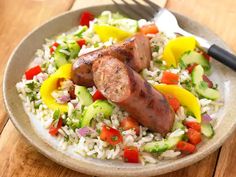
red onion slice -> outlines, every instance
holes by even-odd
[[[90,128],[86,127],[81,128],[77,129],[76,128],[76,133],[77,133],[79,137],[83,137],[87,135],[91,132]]]
[[[211,121],[212,119],[212,117],[211,116],[207,114],[203,114],[202,117],[203,122],[206,122],[207,123]]]
[[[63,95],[59,97],[58,100],[60,103],[67,103],[70,99],[70,97],[66,95]]]

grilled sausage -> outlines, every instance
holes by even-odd
[[[143,69],[149,67],[150,63],[151,55],[151,51],[150,47],[149,40],[145,35],[140,34],[136,34],[135,36],[129,39],[123,43],[116,44],[111,46],[107,48],[100,49],[83,55],[81,56],[74,62],[72,72],[72,79],[75,84],[82,85],[89,87],[94,85],[92,71],[92,63],[99,58],[103,56],[110,55],[114,57],[119,59],[121,61],[126,63],[132,68],[136,71],[139,72]]]
[[[100,58],[93,63],[93,76],[94,82],[98,90],[109,100],[115,103],[121,107],[125,110],[134,118],[141,124],[149,128],[150,130],[158,132],[164,135],[170,131],[173,125],[175,115],[173,111],[163,94],[162,94],[149,85],[140,75],[131,68],[117,59],[111,56],[106,56],[101,58]]]

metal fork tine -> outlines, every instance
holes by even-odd
[[[119,5],[116,1],[112,0],[112,1],[116,6],[119,11],[123,13],[122,14],[126,15],[128,18],[129,14],[125,11],[124,11],[120,4]]]
[[[152,18],[153,17],[153,13],[151,11],[150,13],[150,8],[148,9],[149,8],[145,6],[139,2],[135,0],[131,0],[139,6],[137,7],[139,7],[149,15],[149,18]]]
[[[155,13],[156,12],[160,10],[160,6],[159,6],[151,1],[149,0],[144,0],[144,2],[146,2],[154,11],[155,9]]]
[[[140,13],[139,9],[136,9],[134,8],[128,3],[124,0],[120,0],[128,7],[129,7],[129,11],[131,11],[131,10],[139,16],[139,18],[142,17],[140,18],[144,18],[147,19],[151,17],[147,14],[141,13]]]
[[[139,18],[141,17],[136,13],[133,13],[132,12],[134,11],[130,11],[130,8],[126,7],[125,6],[118,3],[114,0],[111,1],[116,5],[116,6],[119,11],[123,13],[121,14],[127,15],[125,16],[130,17],[131,13],[133,14],[132,15],[133,17],[138,19]],[[127,13],[128,12],[130,13]]]

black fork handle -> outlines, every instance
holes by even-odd
[[[235,71],[236,71],[236,56],[233,54],[218,46],[214,44],[209,48],[207,53],[214,58],[220,62],[227,66]]]

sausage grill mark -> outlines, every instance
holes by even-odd
[[[147,127],[151,130],[161,133],[162,135],[166,135],[171,129],[174,121],[175,114],[169,105],[165,97],[161,93],[157,91],[136,72],[134,70],[124,63],[112,56],[106,56],[101,58],[100,57],[101,63],[95,61],[93,65],[93,76],[94,82],[96,86],[104,95],[107,99],[112,101],[126,111],[141,124]],[[103,73],[106,79],[102,79]],[[119,73],[116,72],[119,67]]]
[[[139,96],[143,98],[145,98],[145,96],[146,96],[144,91],[142,90],[141,89]]]
[[[139,73],[142,69],[147,68],[150,66],[151,55],[151,51],[149,43],[149,39],[144,35],[140,34],[136,34],[135,36],[128,40],[122,43],[119,43],[106,48],[96,50],[80,56],[73,64],[72,77],[73,82],[76,84],[85,86],[90,87],[94,85],[92,71],[92,65],[94,61],[98,60],[98,58],[101,58],[107,56],[112,56],[127,64],[133,69]]]
[[[154,105],[154,101],[155,100],[151,99],[147,106],[148,108],[153,109]]]

